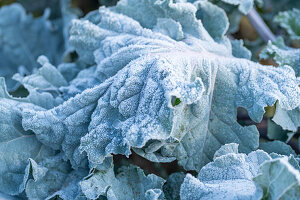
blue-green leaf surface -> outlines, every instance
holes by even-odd
[[[289,47],[285,45],[283,39],[279,37],[276,41],[272,42],[270,41],[268,44],[259,55],[261,59],[264,59],[273,58],[278,65],[281,66],[288,65],[292,67],[295,71],[297,77],[299,77],[300,75],[300,49],[297,49]]]
[[[180,188],[182,183],[183,183],[185,176],[186,175],[182,172],[177,172],[168,176],[166,182],[163,187],[163,191],[166,199],[169,200],[180,200]]]
[[[196,178],[189,174],[185,178],[180,191],[180,196],[182,200],[211,199],[261,199],[263,195],[262,189],[251,179],[259,174],[259,166],[264,162],[272,158],[266,153],[262,151],[256,151],[249,154],[248,156],[244,154],[229,153],[215,158],[214,161],[203,167],[200,171],[197,178]]]
[[[31,158],[40,161],[54,154],[55,152],[38,141],[35,135],[32,131],[25,131],[22,126],[22,109],[28,109],[39,110],[40,108],[29,103],[22,102],[22,99],[16,99],[12,97],[7,93],[3,78],[0,78],[0,153],[0,191],[10,195],[16,195],[22,192],[25,188],[24,175],[25,177],[25,169],[28,163],[28,159]]]
[[[136,200],[154,200],[163,199],[162,187],[165,181],[161,178],[153,174],[145,175],[142,169],[135,166],[130,165],[129,167],[124,166],[119,169],[117,174],[115,175],[113,170],[113,166],[105,171],[101,171],[95,170],[87,177],[82,181],[80,183],[81,188],[86,197],[90,199],[97,199],[101,195],[106,196],[108,200],[122,199],[127,200],[135,199]]]
[[[24,182],[26,186],[25,188],[25,192],[28,199],[45,199],[56,191],[60,189],[63,185],[66,178],[71,169],[69,163],[63,161],[61,154],[54,156],[45,158],[44,160],[38,163],[31,159],[26,169],[26,174]]]
[[[254,180],[262,187],[264,194],[264,198],[272,200],[279,199],[287,199],[294,200],[299,199],[300,193],[300,172],[294,168],[289,164],[288,160],[285,156],[284,158],[280,158],[268,161],[264,163],[261,167],[261,172]]]
[[[211,37],[195,14],[198,10],[192,4],[167,1],[154,2],[145,0],[138,12],[134,15],[130,12],[135,6],[136,0],[120,1],[116,7],[108,8],[100,8],[98,12],[93,12],[81,20],[73,21],[70,40],[82,58],[98,66],[86,70],[94,73],[85,80],[95,80],[73,98],[50,110],[34,112],[24,112],[23,125],[27,130],[33,130],[41,142],[55,149],[61,149],[74,167],[84,163],[86,152],[91,163],[101,164],[105,158],[111,154],[123,154],[129,157],[131,148],[139,149],[139,154],[153,161],[178,159],[179,164],[190,170],[200,170],[202,166],[213,160],[214,152],[224,144],[234,142],[239,144],[240,151],[249,153],[258,147],[258,132],[255,126],[241,126],[236,122],[237,108],[242,107],[248,110],[249,115],[256,123],[261,120],[266,106],[271,106],[277,101],[283,109],[290,110],[299,106],[300,91],[293,71],[290,67],[272,68],[243,59],[232,57],[230,43],[218,43]],[[157,18],[167,17],[179,23],[184,34],[184,39],[177,41],[157,30],[161,26],[156,26]],[[173,99],[180,99],[180,104],[172,104]],[[188,17],[192,23],[186,23]],[[147,21],[141,16],[148,16]]]
[[[293,8],[292,10],[281,12],[274,18],[274,22],[279,23],[281,27],[285,29],[289,35],[292,40],[300,40],[300,24],[299,20],[300,16],[300,12],[299,8]]]
[[[21,74],[15,74],[12,78],[20,83],[29,91],[29,95],[26,98],[28,101],[36,105],[49,109],[54,107],[58,105],[63,102],[63,100],[59,92],[59,87],[65,86],[69,85],[61,73],[53,66],[45,56],[40,56],[37,61],[43,66],[37,70],[37,72],[31,75],[23,77]]]
[[[260,53],[260,58],[264,59],[273,58],[277,64],[281,67],[285,65],[291,66],[294,70],[299,83],[300,71],[300,49],[291,48],[286,46],[282,38],[278,38],[275,42],[269,42],[266,48]],[[277,104],[275,114],[272,120],[279,125],[285,130],[296,132],[300,124],[300,106],[296,107],[296,108],[291,110],[287,110],[283,108]],[[300,102],[300,99],[297,100]]]
[[[62,58],[62,54],[64,51],[63,38],[60,34],[59,29],[56,29],[48,18],[51,10],[45,10],[44,15],[35,19],[31,14],[26,14],[24,8],[19,4],[13,4],[11,5],[0,8],[0,76],[4,76],[7,80],[9,89],[14,89],[17,82],[13,82],[11,78],[14,73],[29,74],[39,65],[36,62],[37,57],[41,55],[45,55],[55,64],[61,62]]]
[[[295,151],[288,145],[283,142],[276,140],[275,141],[269,142],[261,142],[259,148],[263,150],[268,153],[275,153],[283,155],[285,155],[289,156],[290,154],[295,155],[296,155]]]

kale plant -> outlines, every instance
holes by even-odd
[[[263,8],[263,1],[243,0],[148,0],[86,1],[83,8],[82,2],[65,0],[49,2],[41,1],[34,7],[29,6],[35,1],[25,0],[16,2],[10,1],[0,8],[0,76],[0,199],[46,199],[81,200],[85,199],[116,200],[169,200],[178,199],[187,200],[210,199],[300,199],[300,162],[298,142],[300,121],[300,51],[297,46],[300,35],[299,9],[282,10],[273,20],[280,25],[282,37],[276,38],[256,11],[255,6]],[[240,34],[236,33],[243,22],[246,14],[253,27],[267,43],[257,59],[268,60],[273,66],[251,61],[252,52],[246,48]],[[254,49],[261,48],[260,43]]]

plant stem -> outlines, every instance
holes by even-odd
[[[256,8],[252,8],[248,14],[247,17],[249,21],[254,28],[263,40],[267,43],[269,40],[274,41],[275,41],[276,37],[275,36],[271,31],[269,28],[260,16],[255,9]]]

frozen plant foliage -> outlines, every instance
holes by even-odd
[[[292,40],[300,40],[300,24],[298,19],[300,18],[300,10],[296,8],[293,9],[288,11],[282,12],[281,12],[274,18],[274,22],[276,22],[280,24],[280,26],[286,30],[290,36]]]
[[[300,81],[300,49],[291,48],[286,46],[282,38],[278,38],[275,42],[269,42],[265,49],[264,48],[260,55],[260,58],[265,59],[271,58],[281,67],[287,65],[291,66],[294,70],[299,83]],[[272,121],[279,125],[285,130],[296,132],[300,124],[300,108],[299,106],[294,109],[290,110],[286,110],[279,105],[276,107],[276,111]],[[300,102],[300,99],[297,100]]]
[[[185,200],[202,199],[260,199],[264,198],[269,199],[296,199],[299,197],[300,187],[300,183],[299,179],[300,173],[289,162],[287,157],[275,158],[270,157],[266,152],[259,150],[252,152],[247,155],[239,153],[234,153],[230,150],[226,152],[222,148],[226,149],[233,149],[237,147],[235,144],[227,144],[232,148],[227,148],[224,146],[218,151],[222,151],[222,154],[216,157],[213,162],[210,163],[203,167],[196,178],[189,174],[187,174],[181,187],[180,194],[181,199]]]
[[[8,89],[13,90],[17,89],[18,84],[10,78],[17,72],[22,75],[28,75],[38,68],[37,58],[41,55],[47,56],[54,64],[58,64],[62,62],[65,52],[72,50],[68,43],[68,30],[72,19],[77,18],[75,10],[70,9],[70,0],[64,0],[60,1],[53,0],[52,3],[56,10],[45,9],[43,15],[39,17],[33,17],[32,14],[27,14],[24,8],[19,4],[14,4],[0,8],[0,68],[1,66],[0,75],[6,78]],[[28,0],[23,0],[22,3],[27,7],[32,8],[32,4],[39,6],[37,2],[33,3]],[[60,13],[61,18],[57,19],[50,19],[51,12],[56,14]],[[40,6],[47,3],[40,1],[41,2]]]
[[[64,44],[66,50],[75,50],[78,58],[70,63],[62,63],[57,66],[51,57],[40,56],[33,61],[40,64],[39,68],[29,75],[18,73],[11,77],[28,90],[28,96],[23,98],[15,98],[8,94],[4,80],[0,79],[0,188],[1,192],[22,198],[37,199],[134,199],[138,200],[175,199],[217,199],[231,197],[238,199],[259,199],[265,197],[277,197],[276,191],[268,191],[268,185],[262,182],[262,177],[267,176],[274,178],[276,173],[268,174],[266,169],[279,164],[278,169],[287,168],[295,186],[290,192],[289,185],[281,184],[278,190],[287,191],[287,196],[293,198],[298,196],[299,163],[295,154],[287,155],[286,146],[279,144],[278,151],[273,150],[276,142],[259,145],[263,150],[257,150],[259,144],[259,133],[255,125],[241,125],[237,120],[237,110],[240,106],[247,111],[251,120],[257,123],[261,122],[267,106],[273,106],[285,113],[294,113],[300,106],[300,93],[298,72],[294,64],[298,62],[284,56],[286,51],[295,51],[286,47],[277,47],[270,44],[262,54],[266,57],[274,56],[282,61],[278,68],[263,65],[250,61],[251,52],[243,46],[243,41],[231,40],[225,35],[229,27],[229,21],[223,9],[209,1],[196,1],[192,4],[186,1],[158,0],[121,0],[114,6],[100,8],[87,14],[84,18],[72,20],[69,32],[69,41]],[[186,171],[172,174],[165,181],[160,175],[164,173],[150,174],[137,166],[116,161],[118,154],[128,157],[134,154],[156,163],[176,161]],[[243,13],[252,7],[253,1],[223,1],[237,7]],[[283,117],[277,110],[274,119],[296,121],[296,127],[298,114],[289,118]],[[291,123],[278,123],[282,128],[296,131]],[[199,175],[184,174],[190,170]]]
[[[111,11],[106,8],[100,8],[99,13],[92,13],[93,16],[86,16],[92,21],[82,20],[73,21],[70,40],[84,60],[89,59],[90,63],[96,62],[97,66],[93,76],[99,77],[99,83],[68,100],[61,105],[48,111],[37,112],[28,110],[24,112],[23,126],[35,132],[40,141],[57,149],[61,149],[75,166],[83,160],[76,155],[86,151],[90,162],[99,164],[112,153],[130,156],[130,148],[134,147],[139,154],[153,161],[161,159],[165,161],[177,159],[187,169],[199,169],[213,158],[213,153],[223,144],[231,142],[239,142],[242,152],[249,152],[257,148],[258,133],[254,126],[242,127],[236,121],[236,110],[239,106],[247,109],[251,118],[255,121],[260,122],[266,105],[272,105],[278,100],[280,104],[288,110],[298,106],[299,89],[291,68],[285,67],[278,69],[271,69],[244,59],[224,56],[231,53],[228,50],[219,55],[217,50],[231,44],[223,39],[225,44],[216,43],[205,30],[200,21],[190,15],[195,23],[186,28],[192,34],[187,34],[185,40],[177,41],[159,33],[155,33],[148,29],[144,29],[134,20],[123,15]],[[169,9],[176,13],[185,9],[187,13],[197,11],[191,4],[165,2],[153,5]],[[113,9],[122,10],[126,8],[122,1]],[[182,102],[178,105],[172,105],[172,98],[177,98]],[[206,43],[211,43],[210,49],[200,48]],[[190,145],[196,147],[191,149],[184,148]],[[152,144],[145,145],[150,139]],[[263,93],[264,97],[257,100]],[[58,138],[53,140],[53,134]],[[183,9],[178,9],[179,4]],[[149,23],[148,27],[154,26]]]

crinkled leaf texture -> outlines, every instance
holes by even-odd
[[[273,58],[278,65],[281,66],[288,65],[292,67],[295,71],[296,75],[296,77],[300,77],[300,49],[290,48],[292,47],[287,47],[284,43],[284,42],[283,38],[279,37],[273,42],[269,41],[267,46],[263,49],[259,56],[262,60],[263,59]]]
[[[78,89],[79,94],[53,109],[42,111],[34,111],[30,110],[23,112],[23,125],[25,129],[34,131],[37,137],[42,143],[55,149],[60,149],[75,168],[83,164],[86,152],[90,163],[101,164],[106,157],[112,154],[123,154],[129,157],[131,148],[139,154],[152,161],[167,162],[178,159],[180,165],[189,170],[200,170],[202,166],[213,160],[214,153],[221,145],[233,142],[238,143],[241,152],[249,153],[258,147],[258,132],[255,126],[241,126],[236,122],[237,107],[243,107],[248,110],[249,115],[256,123],[261,120],[266,106],[274,105],[277,100],[282,108],[289,110],[299,106],[300,91],[294,72],[290,67],[272,68],[232,56],[230,41],[223,35],[221,41],[211,37],[202,24],[196,17],[197,7],[188,3],[175,3],[169,0],[160,1],[146,0],[140,2],[142,7],[134,14],[130,11],[135,8],[135,0],[119,2],[115,8],[100,8],[98,12],[92,12],[85,19],[73,21],[70,40],[84,62],[98,65],[85,71],[92,74],[86,77],[87,87]],[[184,37],[178,42],[167,35],[156,23],[161,23],[161,17],[171,20],[169,33],[182,32]]]
[[[117,175],[115,175],[113,169],[113,165],[105,171],[94,170],[89,176],[79,183],[82,191],[87,198],[92,199],[96,199],[101,196],[105,196],[109,200],[116,200],[120,199],[129,200],[133,199],[138,200],[162,200],[164,196],[162,192],[162,187],[165,181],[161,178],[153,174],[145,175],[143,171],[138,167],[132,165],[128,166],[124,166],[119,169]]]
[[[260,168],[261,173],[254,179],[262,188],[264,192],[264,196],[268,199],[274,200],[279,199],[285,199],[294,200],[299,199],[300,193],[300,172],[291,166],[288,161],[288,157],[278,158],[279,159],[270,160],[262,164],[261,169]]]
[[[260,150],[252,152],[249,155],[233,153],[231,151],[237,152],[237,145],[233,144],[228,144],[220,148],[221,150],[213,161],[202,168],[199,173],[197,178],[196,178],[189,174],[185,177],[183,184],[181,185],[180,196],[182,200],[209,199],[261,199],[263,195],[262,189],[251,179],[259,174],[259,167],[264,161],[272,159],[267,153]]]
[[[281,27],[285,29],[289,35],[292,40],[300,40],[300,24],[299,20],[300,16],[300,10],[296,8],[293,8],[292,10],[281,12],[274,18],[274,22],[279,23]]]
[[[27,14],[23,7],[19,4],[11,4],[13,5],[1,7],[0,10],[0,76],[4,76],[7,80],[9,90],[10,89],[15,89],[17,82],[13,82],[11,78],[13,74],[17,73],[24,74],[30,74],[32,70],[37,68],[38,64],[36,62],[37,57],[41,55],[46,55],[53,63],[58,64],[62,59],[62,55],[64,51],[64,42],[61,31],[53,25],[48,19],[50,13],[49,10],[45,10],[44,15],[35,19],[31,14]]]
[[[236,119],[238,106],[245,108],[254,122],[261,121],[265,107],[275,105],[286,112],[292,112],[300,106],[299,80],[295,76],[297,61],[284,58],[282,63],[290,65],[272,68],[249,61],[250,54],[240,41],[230,41],[225,35],[229,26],[226,14],[222,9],[207,1],[196,1],[193,5],[183,0],[176,1],[168,0],[121,0],[116,6],[109,8],[102,7],[97,11],[93,11],[81,20],[73,20],[70,32],[70,43],[64,43],[65,48],[70,50],[72,44],[79,56],[78,61],[71,63],[63,63],[56,68],[50,62],[57,63],[56,56],[61,57],[61,52],[52,55],[52,35],[48,32],[47,10],[42,18],[33,19],[18,5],[1,8],[0,13],[12,16],[6,21],[0,18],[0,36],[12,43],[0,50],[0,56],[7,65],[14,60],[1,53],[5,50],[10,56],[22,55],[22,64],[36,69],[35,59],[40,53],[34,51],[43,49],[45,44],[33,49],[27,35],[39,33],[47,43],[46,56],[37,58],[42,67],[26,77],[21,69],[13,78],[21,83],[29,92],[29,97],[19,99],[9,96],[4,85],[4,79],[0,78],[0,191],[23,198],[34,199],[135,199],[139,200],[178,199],[206,199],[246,198],[250,199],[286,197],[293,198],[299,196],[299,160],[293,151],[282,143],[274,142],[259,145],[270,155],[261,150],[254,151],[258,146],[258,132],[255,126],[241,126]],[[112,154],[130,155],[132,150],[151,161],[168,162],[175,160],[187,170],[197,170],[198,178],[182,173],[173,174],[166,181],[153,174],[145,175],[141,168],[134,166],[113,166]],[[237,6],[241,12],[247,12],[253,1],[223,1]],[[275,181],[278,173],[284,184],[264,182],[266,176]],[[21,41],[15,36],[17,26],[25,39]],[[75,15],[65,15],[62,20],[68,22]],[[64,0],[61,12],[68,10]],[[22,21],[11,26],[10,20]],[[27,23],[30,31],[22,31]],[[62,32],[66,38],[67,25]],[[284,181],[286,175],[290,180]]]
[[[294,70],[298,79],[298,82],[300,82],[300,49],[296,49],[292,48],[286,46],[282,38],[278,38],[275,42],[269,42],[266,48],[260,53],[260,58],[264,59],[273,58],[277,64],[281,67],[285,65],[291,66]],[[275,114],[272,120],[279,125],[285,130],[296,132],[300,124],[300,106],[296,107],[296,108],[291,110],[287,110],[283,108],[279,105],[277,105]],[[300,102],[300,99],[297,100]]]
[[[12,78],[22,84],[29,92],[29,94],[26,98],[32,103],[41,107],[49,109],[61,104],[63,100],[60,95],[59,91],[59,87],[65,86],[68,84],[62,74],[58,71],[56,67],[53,66],[45,56],[40,56],[37,61],[43,66],[33,74],[25,77],[20,74],[15,74]]]
[[[289,157],[272,153],[269,155],[265,152],[261,150],[254,151],[247,155],[245,154],[237,153],[237,144],[226,144],[217,151],[214,161],[203,167],[196,178],[189,174],[187,174],[181,187],[180,194],[180,198],[183,200],[210,199],[266,199],[298,199],[300,190],[299,171],[299,166],[297,161],[291,156]]]
[[[28,163],[28,159],[31,158],[40,161],[50,156],[54,155],[54,151],[37,140],[35,134],[31,131],[25,131],[22,126],[22,109],[30,109],[39,110],[40,108],[29,103],[21,101],[23,99],[15,99],[8,95],[4,83],[4,79],[0,77],[0,153],[0,158],[1,162],[0,169],[0,191],[10,195],[16,195],[24,191],[26,183],[24,181],[25,169]]]
[[[69,163],[64,161],[63,156],[59,154],[54,156],[49,157],[38,163],[31,159],[29,164],[26,169],[26,175],[24,179],[26,180],[26,186],[25,190],[26,196],[30,199],[53,199],[58,197],[64,200],[79,199],[83,197],[83,195],[79,186],[79,181],[83,179],[89,172],[85,169],[72,170]]]
[[[30,98],[17,99],[10,96],[6,90],[6,87],[4,83],[4,78],[0,78],[0,145],[1,153],[0,157],[1,162],[0,173],[0,191],[10,195],[16,195],[22,198],[35,199],[43,199],[58,196],[65,200],[74,199],[76,198],[72,198],[81,194],[78,182],[89,173],[85,170],[72,171],[69,163],[64,161],[62,155],[55,156],[56,152],[38,141],[35,135],[32,131],[25,131],[22,126],[22,109],[35,110],[42,110],[42,108],[31,103]]]

